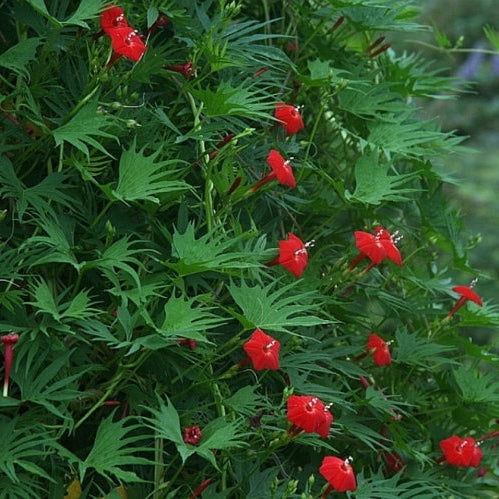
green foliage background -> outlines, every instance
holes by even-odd
[[[470,245],[446,188],[448,173],[440,165],[462,148],[460,136],[440,130],[435,118],[422,119],[415,102],[450,98],[457,84],[427,58],[395,47],[372,58],[366,50],[378,37],[426,31],[417,21],[417,2],[376,0],[284,2],[167,1],[121,2],[129,23],[144,34],[162,12],[171,23],[151,33],[144,56],[136,65],[122,58],[106,69],[111,52],[109,38],[99,36],[99,14],[107,0],[1,2],[0,107],[0,192],[1,198],[0,331],[18,333],[9,397],[0,397],[0,497],[61,497],[70,483],[81,483],[83,497],[102,497],[122,485],[129,497],[188,497],[204,479],[212,479],[206,497],[319,497],[327,485],[317,471],[324,455],[353,456],[358,485],[355,497],[490,497],[498,483],[493,439],[483,440],[485,476],[476,478],[477,470],[453,468],[440,462],[439,441],[453,434],[478,438],[496,429],[498,393],[496,379],[487,372],[497,367],[497,358],[462,334],[462,328],[499,326],[499,310],[492,297],[482,294],[484,307],[466,306],[450,321],[443,320],[457,298],[450,288],[480,272],[470,265]],[[386,262],[366,274],[346,269],[357,254],[353,233],[357,230],[373,231],[378,224],[401,233],[402,268]],[[286,400],[290,393],[316,396],[333,405],[334,422],[327,440],[306,433],[287,440]],[[233,367],[244,358],[242,346],[257,326],[281,341],[281,367],[278,373]],[[297,279],[280,267],[266,267],[289,232],[314,243],[303,278]],[[253,194],[248,189],[269,170],[265,160],[271,147],[292,159],[297,189],[271,184]],[[272,116],[276,101],[301,105],[306,129],[288,137]],[[373,331],[392,341],[393,364],[378,368],[365,353],[368,334]],[[196,447],[182,441],[182,428],[199,424],[204,436]],[[386,466],[386,452],[398,451],[407,466],[395,475]],[[164,67],[193,62],[196,74],[188,79]],[[193,351],[178,341],[186,338],[198,341]],[[221,148],[216,147],[230,132],[236,136]],[[358,376],[371,383],[366,391]]]

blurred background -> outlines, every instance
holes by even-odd
[[[424,113],[439,118],[443,131],[454,130],[460,135],[468,137],[463,144],[475,150],[472,154],[451,155],[444,160],[444,168],[459,184],[449,186],[448,191],[456,206],[460,208],[467,229],[465,235],[480,242],[470,252],[470,265],[482,274],[475,289],[483,299],[499,304],[499,88],[499,53],[484,34],[484,26],[490,26],[499,32],[499,0],[420,0],[422,24],[433,26],[450,41],[450,50],[439,50],[434,31],[418,33],[419,44],[405,42],[408,51],[420,51],[437,62],[437,67],[446,67],[445,75],[456,76],[466,81],[465,91],[454,100],[442,100],[424,104]],[[476,342],[493,344],[498,348],[499,330],[473,328],[469,331]],[[467,285],[473,276],[462,275],[463,282],[452,283]]]

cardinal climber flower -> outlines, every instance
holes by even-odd
[[[313,244],[313,241],[304,243],[295,235],[291,233],[288,233],[288,240],[283,240],[279,241],[279,256],[266,264],[269,266],[279,264],[295,275],[298,279],[301,276],[308,262],[308,255],[307,248]]]
[[[401,239],[397,232],[391,234],[381,226],[377,226],[374,234],[362,231],[355,231],[356,245],[360,252],[348,268],[350,270],[354,269],[363,259],[367,257],[371,260],[371,264],[364,270],[364,273],[368,272],[372,267],[380,263],[387,258],[391,260],[398,265],[402,266],[402,257],[396,245]]]
[[[279,368],[279,356],[280,342],[265,333],[261,329],[256,329],[249,340],[243,345],[243,348],[252,362],[255,370],[269,369],[276,370]]]
[[[288,186],[292,188],[296,188],[296,183],[291,165],[289,160],[285,160],[281,154],[276,150],[272,149],[268,154],[267,161],[270,166],[272,171],[263,178],[249,190],[253,192],[274,179],[277,179],[280,184]]]
[[[125,17],[123,9],[120,6],[111,5],[101,13],[100,19],[102,30],[107,34],[111,36],[112,31],[117,28],[121,28],[128,27],[128,23]]]
[[[288,431],[289,436],[295,436],[302,431],[309,433],[317,433],[324,438],[328,435],[331,424],[333,421],[333,416],[326,405],[318,398],[314,396],[305,396],[291,395],[287,401],[287,419],[293,424]]]
[[[299,109],[297,107],[280,102],[275,104],[275,110],[274,115],[276,119],[280,121],[282,126],[285,128],[287,135],[295,134],[299,131],[304,128],[304,124]]]
[[[439,445],[444,455],[444,459],[450,464],[456,466],[467,467],[471,466],[478,467],[483,454],[476,441],[471,437],[461,438],[453,434],[452,436],[439,442]]]
[[[328,481],[329,487],[322,496],[324,499],[330,491],[334,490],[338,492],[354,491],[357,487],[356,478],[352,467],[350,463],[353,459],[350,457],[344,460],[340,458],[332,456],[325,456],[319,469],[319,473]]]
[[[10,381],[10,375],[13,359],[13,347],[19,339],[19,334],[9,334],[0,337],[1,341],[5,345],[4,358],[4,375],[3,394],[4,398],[8,396],[9,385]]]
[[[197,424],[193,426],[184,428],[183,433],[183,439],[184,443],[187,443],[193,445],[198,445],[198,444],[202,437],[202,433],[200,428]]]
[[[389,348],[389,343],[384,341],[381,337],[373,333],[368,336],[367,349],[372,352],[373,359],[377,366],[383,366],[391,364],[391,356]]]
[[[472,301],[478,305],[482,307],[482,301],[478,294],[471,289],[477,284],[477,279],[474,279],[470,284],[470,286],[456,286],[451,289],[460,295],[458,300],[452,309],[445,318],[450,319],[468,300]]]
[[[142,57],[146,49],[146,45],[143,42],[137,31],[130,27],[123,27],[121,28],[116,28],[109,32],[111,39],[114,52],[118,56],[123,56],[137,63]]]

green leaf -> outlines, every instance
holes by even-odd
[[[190,221],[182,234],[175,228],[172,241],[172,256],[180,260],[175,263],[165,262],[165,265],[177,271],[180,275],[184,276],[209,270],[220,271],[254,267],[260,265],[258,261],[259,257],[258,251],[230,251],[233,247],[239,244],[241,240],[248,236],[232,237],[222,233],[217,235],[216,232],[203,235],[196,239],[194,224]]]
[[[437,26],[433,24],[433,33],[436,41],[440,48],[446,48],[451,47],[451,43],[446,34],[439,30]]]
[[[330,65],[330,61],[323,61],[317,58],[317,59],[307,61],[307,66],[310,73],[310,77],[313,82],[318,80],[323,82],[331,79],[332,75],[332,69]]]
[[[442,363],[453,364],[456,362],[442,355],[456,349],[452,346],[439,344],[434,341],[430,341],[426,338],[423,338],[416,333],[411,333],[405,328],[397,330],[395,334],[396,342],[396,346],[393,352],[396,352],[395,359],[397,363],[401,363],[409,365],[426,366],[430,363],[440,364]]]
[[[16,206],[19,218],[22,220],[29,207],[33,208],[39,214],[48,220],[47,213],[55,217],[54,204],[58,204],[67,209],[72,209],[76,203],[75,199],[71,194],[71,188],[66,182],[68,177],[60,173],[53,173],[43,178],[43,180],[37,184],[30,187],[26,185],[18,178],[11,162],[6,156],[0,156],[0,194],[6,198],[12,198],[16,200]]]
[[[461,392],[463,401],[467,403],[481,403],[486,402],[492,404],[497,404],[499,401],[499,384],[494,373],[489,373],[480,375],[476,372],[466,367],[462,367],[453,371],[455,380]]]
[[[23,402],[38,404],[54,415],[71,423],[73,419],[67,403],[76,399],[82,394],[77,388],[77,381],[87,370],[77,369],[70,375],[65,377],[61,374],[69,364],[69,360],[75,350],[69,350],[58,355],[47,364],[49,351],[38,352],[34,350],[29,352],[26,356],[19,358],[24,361],[21,369],[20,359],[16,363],[16,369],[13,376],[20,386]]]
[[[28,65],[31,61],[36,59],[36,50],[41,42],[41,38],[33,37],[21,41],[1,54],[0,55],[0,66],[11,70],[29,80],[29,70]]]
[[[19,416],[8,421],[4,416],[0,420],[2,427],[2,437],[0,440],[0,470],[13,484],[17,484],[21,483],[21,477],[22,473],[18,475],[21,468],[36,476],[41,477],[52,482],[56,482],[35,462],[50,454],[56,442],[47,430],[37,423],[33,423],[28,427],[21,425]],[[2,490],[0,490],[1,497]]]
[[[255,89],[247,88],[242,85],[234,87],[230,81],[221,81],[215,90],[207,89],[192,90],[193,95],[202,101],[207,117],[228,116],[235,116],[251,118],[255,120],[271,120],[271,115],[269,112],[270,105],[268,96],[262,94]]]
[[[97,17],[105,5],[109,4],[108,0],[81,0],[78,5],[77,9],[69,18],[61,23],[65,26],[76,25],[87,29],[91,29],[90,28],[85,20],[91,19]]]
[[[166,303],[164,309],[164,320],[162,324],[158,329],[159,334],[169,337],[174,337],[189,338],[207,341],[203,333],[214,328],[218,327],[227,320],[215,315],[210,312],[211,308],[195,303],[198,301],[197,297],[191,298],[186,298],[183,296],[176,297],[173,293]]]
[[[133,418],[129,417],[113,422],[113,413],[99,424],[92,448],[84,461],[78,464],[80,481],[84,480],[87,470],[92,468],[108,480],[115,478],[126,482],[143,482],[144,480],[138,477],[136,473],[125,469],[132,465],[153,465],[153,461],[137,454],[151,452],[151,447],[137,444],[145,439],[142,431],[143,425],[137,423],[130,424]]]
[[[144,148],[139,151],[135,151],[136,143],[135,138],[129,150],[124,150],[121,156],[119,166],[119,178],[117,188],[111,192],[116,199],[124,202],[129,201],[147,201],[160,204],[160,196],[174,193],[177,197],[179,192],[183,192],[190,189],[189,185],[182,181],[176,180],[166,180],[176,173],[172,169],[172,165],[178,165],[179,160],[156,161],[162,150],[151,153],[148,157],[144,153]]]
[[[484,33],[487,38],[492,44],[494,48],[494,49],[499,50],[499,32],[493,27],[489,25],[487,25],[483,27],[483,29]]]
[[[31,5],[35,10],[48,20],[54,25],[60,28],[62,25],[59,21],[48,12],[46,5],[44,0],[27,0],[27,3]]]
[[[311,313],[311,309],[319,308],[319,303],[313,303],[317,296],[314,292],[297,292],[294,288],[298,285],[294,282],[283,286],[278,282],[269,284],[263,288],[257,285],[251,287],[241,280],[240,287],[233,283],[228,288],[231,295],[236,303],[243,311],[243,315],[232,312],[245,328],[261,328],[265,330],[270,330],[286,332],[292,334],[290,328],[306,327],[329,323],[330,321],[322,319]]]
[[[417,191],[417,189],[407,188],[398,188],[415,177],[417,173],[406,174],[402,175],[387,175],[390,168],[390,163],[386,161],[383,165],[379,163],[379,152],[376,150],[361,157],[360,157],[355,166],[355,172],[356,188],[352,195],[347,191],[345,191],[345,197],[350,200],[354,200],[364,203],[377,205],[384,201],[406,201],[409,199],[402,194]]]
[[[90,155],[89,146],[97,149],[107,155],[110,156],[105,147],[95,138],[114,139],[118,138],[103,129],[109,128],[112,118],[97,111],[98,105],[96,100],[86,104],[67,122],[52,132],[57,147],[65,142],[72,145],[85,154],[88,159]]]

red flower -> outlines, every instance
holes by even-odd
[[[446,319],[450,319],[466,302],[466,301],[470,300],[477,304],[477,305],[482,306],[482,301],[478,294],[471,289],[476,285],[477,280],[475,278],[470,284],[470,286],[456,286],[451,289],[460,295],[458,300],[452,309],[446,317]]]
[[[320,474],[329,482],[330,487],[323,496],[324,498],[330,490],[334,490],[338,492],[352,491],[356,490],[357,487],[355,475],[353,469],[350,464],[351,458],[344,460],[340,458],[331,456],[325,456],[319,469]]]
[[[392,236],[384,227],[378,226],[375,230],[375,234],[362,231],[355,231],[356,245],[360,252],[354,261],[350,264],[349,269],[351,270],[356,267],[361,260],[367,257],[371,260],[371,264],[363,272],[369,271],[373,266],[379,264],[386,258],[388,258],[398,265],[402,266],[402,258],[396,244],[400,239],[395,232]]]
[[[450,464],[455,466],[470,467],[468,466],[478,467],[483,454],[476,441],[471,437],[466,437],[462,439],[455,435],[439,442],[440,447],[444,455],[445,460]]]
[[[108,33],[111,38],[113,49],[118,56],[123,56],[135,62],[138,62],[144,54],[146,47],[141,38],[133,28],[129,27],[124,27],[120,28],[116,28]]]
[[[298,237],[291,233],[288,233],[288,240],[283,240],[279,241],[279,256],[267,264],[269,266],[279,264],[281,265],[292,273],[298,278],[301,276],[308,262],[308,255],[307,248],[312,243],[303,243]]]
[[[195,350],[197,346],[197,342],[195,339],[187,338],[181,338],[183,339],[179,339],[178,342],[181,345],[188,345],[189,349],[191,350]]]
[[[276,119],[280,121],[282,126],[286,129],[287,135],[295,134],[299,131],[304,128],[304,124],[299,110],[297,107],[283,103],[276,103],[275,107],[275,111],[274,115]]]
[[[380,226],[377,226],[375,230],[376,237],[379,239],[384,248],[386,252],[386,257],[388,258],[398,265],[402,267],[402,258],[400,253],[396,245],[400,238],[397,234],[397,232],[392,235],[387,230]]]
[[[183,431],[183,439],[184,443],[186,443],[194,445],[198,445],[198,444],[202,437],[202,433],[200,427],[196,425],[190,427],[186,427]]]
[[[118,6],[110,5],[108,9],[104,10],[101,14],[100,18],[102,30],[106,33],[111,36],[112,31],[117,28],[129,27],[122,8]]]
[[[193,63],[192,61],[188,61],[183,65],[173,65],[165,66],[165,69],[176,72],[181,73],[182,73],[185,79],[189,79],[194,73]]]
[[[287,419],[292,423],[292,427],[287,431],[290,435],[294,436],[301,431],[309,433],[317,433],[323,438],[327,437],[333,418],[327,406],[325,406],[321,400],[314,396],[303,396],[291,395],[287,401]]]
[[[5,344],[4,359],[4,375],[3,396],[6,397],[8,396],[8,392],[10,380],[10,376],[11,368],[13,360],[13,347],[19,339],[19,334],[10,334],[1,336],[1,342]]]
[[[384,451],[386,461],[389,471],[396,473],[403,469],[405,465],[399,453],[395,451]]]
[[[382,338],[375,334],[371,333],[368,338],[367,349],[372,352],[374,362],[379,366],[383,366],[391,364],[391,356],[388,344]]]
[[[277,340],[266,334],[261,329],[256,329],[249,340],[244,344],[243,348],[250,358],[253,364],[254,369],[259,370],[266,369],[277,370],[279,367],[279,354],[280,344]]]
[[[260,188],[272,180],[276,178],[280,184],[288,186],[292,188],[296,188],[296,183],[291,165],[289,160],[285,160],[279,152],[273,149],[268,153],[267,162],[273,170],[253,186],[249,192],[253,192]]]

